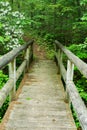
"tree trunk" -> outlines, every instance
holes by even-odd
[[[56,6],[54,9],[54,15],[53,13],[54,17],[54,28],[53,26],[54,30],[53,28],[54,32],[54,36],[56,32],[56,23],[57,19],[55,18],[57,18],[56,11]],[[53,0],[53,4],[56,5],[57,1],[58,0]]]
[[[80,3],[80,0],[76,0],[76,2],[78,9],[77,8],[78,14],[78,20],[79,22],[82,15]]]

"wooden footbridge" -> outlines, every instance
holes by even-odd
[[[0,125],[0,130],[76,130],[76,128],[72,115],[70,108],[70,104],[71,102],[76,112],[82,128],[82,130],[87,130],[87,109],[82,100],[80,97],[79,93],[77,92],[76,87],[73,81],[74,71],[74,65],[78,68],[81,73],[87,78],[87,64],[82,61],[63,46],[57,41],[55,41],[55,54],[56,64],[54,61],[48,60],[38,60],[33,63],[30,68],[30,65],[33,59],[33,41],[34,40],[30,41],[26,44],[19,47],[18,48],[13,50],[0,58],[0,68],[3,69],[7,64],[9,67],[9,78],[7,82],[0,91],[0,106],[1,108],[6,99],[9,94],[10,100],[10,101],[8,109],[1,124]],[[24,54],[23,62],[22,63],[19,67],[20,68],[16,68],[16,59],[20,53]],[[22,73],[24,76],[17,92],[16,91],[16,83]],[[64,53],[67,57],[67,71],[65,68],[63,64],[63,60],[62,56]],[[61,79],[62,76],[64,83],[65,81],[65,86],[66,90],[65,91]]]

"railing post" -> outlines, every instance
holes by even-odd
[[[14,100],[15,99],[16,89],[16,59],[14,59],[11,63],[10,61],[9,68],[9,77],[11,80],[12,78],[14,82],[13,83],[13,88],[11,92],[10,93],[10,101]]]
[[[54,44],[54,48],[57,55],[58,49],[58,48],[56,44]],[[58,61],[56,55],[54,57],[54,62],[55,60],[57,67],[58,65]]]
[[[27,48],[25,54],[26,66],[26,68],[25,72],[28,71],[31,61],[32,63],[33,57],[33,44]]]
[[[29,57],[30,49],[30,45],[26,50],[25,54],[26,66],[26,70],[24,71],[28,71],[29,65]]]
[[[30,57],[29,62],[31,63],[33,60],[33,44],[32,42],[30,49]],[[29,63],[29,65],[30,65],[30,64]]]
[[[58,74],[62,74],[60,72],[61,69],[60,69],[62,62],[62,54],[63,54],[61,50],[59,48],[58,50],[58,63],[59,61],[58,66]]]
[[[74,69],[74,64],[69,60],[68,59],[67,65],[67,69],[66,82],[73,81]]]
[[[55,61],[58,67],[58,72],[56,73],[60,74],[60,60],[62,60],[62,56],[61,53],[62,55],[61,51],[57,45],[55,44],[54,48],[55,48],[56,55],[55,56]]]
[[[70,102],[69,96],[67,88],[68,82],[69,84],[72,80],[73,82],[74,70],[74,65],[69,59],[67,62],[67,67],[66,80],[66,91],[67,97],[66,97],[69,102]]]

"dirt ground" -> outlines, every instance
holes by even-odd
[[[34,55],[35,59],[47,59],[46,52],[44,48],[45,47],[43,47],[39,45],[35,42],[34,43]],[[27,42],[31,39],[26,36],[24,36],[24,40]]]

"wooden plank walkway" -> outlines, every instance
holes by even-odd
[[[63,87],[61,80],[60,75],[57,74],[57,68],[54,62],[49,60],[38,60],[40,61],[36,62],[35,63],[27,76],[27,77],[20,93],[17,100],[15,101],[13,106],[10,106],[10,114],[8,109],[7,116],[7,117],[3,122],[3,126],[0,130],[2,129],[3,130],[76,130],[76,127],[72,117],[71,112],[69,108],[69,104],[64,101],[65,97],[65,95]]]

